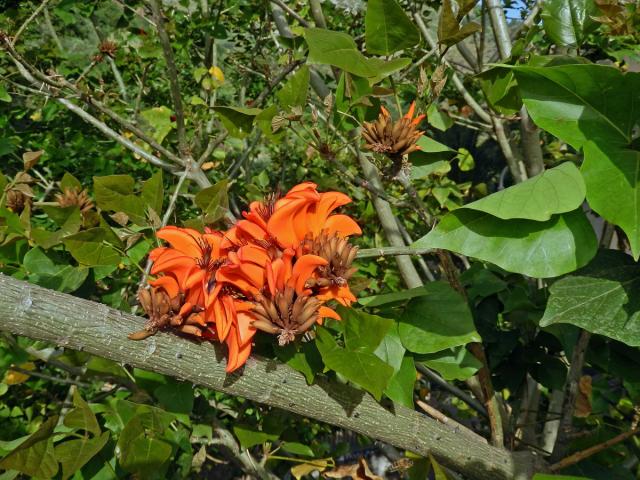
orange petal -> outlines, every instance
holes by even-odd
[[[150,285],[156,288],[162,288],[167,294],[171,299],[179,295],[180,291],[178,284],[175,278],[169,275],[166,275],[149,282]]]
[[[293,187],[289,190],[285,196],[287,198],[305,198],[313,200],[318,200],[317,184],[310,182],[303,182]]]
[[[267,234],[263,227],[249,220],[241,220],[237,222],[237,227],[241,230],[243,234],[247,235],[249,238],[261,240],[266,238]]]
[[[412,119],[414,114],[415,108],[415,102],[416,101],[412,102],[407,113],[404,116],[404,118],[408,119]]]
[[[323,305],[319,307],[318,314],[320,318],[331,318],[339,321],[342,319],[341,318],[337,312],[336,312],[332,309]]]
[[[420,114],[422,115],[418,115],[415,119],[412,120],[411,124],[415,126],[416,126],[427,116],[423,114]]]
[[[240,346],[244,346],[251,341],[257,330],[252,326],[252,322],[256,319],[252,315],[246,312],[239,312],[237,315],[237,324],[238,342]]]
[[[231,373],[245,364],[251,352],[252,347],[252,343],[250,342],[243,346],[240,346],[237,338],[237,334],[232,329],[227,340],[228,350],[229,350],[226,371],[227,373]]]
[[[170,243],[172,247],[186,255],[195,258],[199,258],[202,253],[197,241],[197,239],[201,238],[201,234],[197,231],[192,229],[174,227],[174,225],[160,229],[156,234],[157,237]]]
[[[256,264],[264,267],[268,263],[270,259],[269,255],[266,249],[258,245],[251,244],[241,247],[238,251],[238,256],[242,262],[252,262]]]
[[[341,214],[337,214],[329,217],[325,223],[324,228],[330,233],[338,233],[343,236],[360,235],[362,234],[362,230],[352,218],[346,215]]]
[[[192,303],[186,302],[185,302],[180,309],[178,315],[184,318],[185,317],[192,311],[193,307]]]
[[[227,318],[226,311],[220,299],[216,299],[212,305],[213,314],[215,321],[217,334],[220,341],[224,341],[229,333],[232,325],[232,320],[229,318]]]
[[[303,294],[305,289],[304,285],[309,278],[311,278],[316,268],[321,265],[325,265],[329,262],[323,258],[315,255],[308,254],[301,257],[297,260],[293,267],[293,270],[289,285],[294,287],[296,291],[299,295]]]
[[[381,112],[383,116],[388,117],[390,116],[390,114],[388,110],[383,106],[381,106]]]

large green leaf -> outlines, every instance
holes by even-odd
[[[413,353],[431,353],[473,342],[480,342],[481,338],[476,331],[471,313],[464,298],[445,282],[431,282],[424,286],[430,294],[413,299],[409,302],[400,319],[399,328],[399,336],[405,348]]]
[[[162,385],[155,389],[154,395],[158,400],[161,407],[170,412],[179,413],[190,414],[193,408],[194,400],[194,389],[190,383],[183,382],[179,382],[168,377],[167,384]]]
[[[101,209],[107,211],[120,212],[124,212],[131,220],[140,225],[146,225],[145,208],[145,202],[133,194],[134,186],[134,181],[132,177],[128,175],[112,175],[110,176],[93,177],[94,181],[94,190],[97,206]]]
[[[57,473],[59,468],[55,455],[52,438],[53,431],[57,423],[58,417],[54,416],[43,422],[39,429],[17,447],[10,453],[0,461],[0,469],[7,470],[15,470],[32,477],[41,478],[51,478]]]
[[[368,0],[365,21],[365,35],[367,52],[380,55],[389,55],[397,51],[414,46],[420,41],[420,35],[418,29],[407,16],[400,5],[394,0]]]
[[[257,430],[254,426],[242,425],[234,425],[233,430],[240,444],[244,448],[248,448],[268,442],[273,442],[279,438],[279,434]]]
[[[333,65],[345,71],[358,76],[368,78],[370,83],[374,83],[409,64],[410,60],[406,58],[397,58],[387,61],[377,58],[367,58],[359,51],[355,42],[351,36],[345,33],[316,28],[305,28],[305,40],[309,46],[308,63]]]
[[[170,109],[165,106],[159,106],[161,107],[156,107],[140,112],[140,115],[153,130],[153,137],[158,143],[162,143],[165,138],[171,131],[175,125],[171,118],[173,113]]]
[[[587,141],[592,141],[601,145],[626,145],[631,142],[633,126],[637,124],[640,117],[640,73],[624,73],[613,67],[589,64],[587,65],[565,65],[549,67],[532,67],[522,66],[514,68],[523,101],[536,124],[576,148],[580,148]]]
[[[406,350],[402,344],[399,336],[397,324],[394,324],[392,328],[388,331],[374,352],[376,356],[377,356],[386,363],[392,366],[392,367],[396,373],[400,370],[403,358]]]
[[[305,31],[305,38],[309,47],[308,63],[314,64],[329,64],[340,68],[350,73],[363,77],[371,77],[377,74],[371,67],[367,58],[358,51],[357,46],[352,37],[345,33],[316,28],[307,28]]]
[[[592,17],[599,15],[599,10],[593,0],[548,0],[543,3],[541,15],[544,28],[548,36],[559,46],[579,46],[584,40],[587,34],[597,28],[598,24]]]
[[[575,270],[588,263],[597,251],[597,242],[594,231],[585,215],[580,209],[567,213],[555,215],[546,222],[527,220],[503,220],[483,212],[463,208],[447,214],[431,232],[412,245],[418,248],[442,248],[493,263],[509,271],[539,278],[555,277]]]
[[[394,324],[393,320],[370,314],[358,310],[347,308],[340,308],[339,313],[343,320],[345,345],[348,350],[372,353],[380,344],[387,333]]]
[[[502,219],[525,219],[541,221],[549,220],[553,214],[564,213],[577,209],[584,201],[586,190],[581,173],[575,165],[568,161],[556,167],[548,170],[526,181],[490,195],[463,207],[485,212]]]
[[[117,249],[112,245],[114,240],[112,233],[108,231],[106,227],[97,227],[91,229],[79,232],[64,239],[64,244],[71,254],[79,263],[87,266],[110,265],[118,264],[121,260],[121,256]]]
[[[301,107],[305,106],[307,98],[310,76],[309,66],[304,65],[293,75],[289,78],[277,95],[280,105],[284,108],[289,108],[297,106]]]
[[[619,251],[603,250],[589,265],[571,275],[556,281],[550,288],[550,296],[546,310],[539,324],[543,327],[558,323],[569,323],[580,327],[590,332],[599,334],[615,339],[632,346],[640,346],[640,265],[632,260],[629,256]]]
[[[372,353],[356,351],[355,352],[339,347],[329,331],[321,327],[317,331],[317,339],[316,343],[326,367],[343,376],[348,380],[360,386],[371,393],[379,401],[394,373],[394,369]]]
[[[156,214],[160,215],[162,211],[164,195],[163,178],[162,170],[158,170],[152,177],[143,183],[141,194],[142,200],[145,206],[154,210]]]
[[[55,446],[55,455],[58,461],[61,463],[63,472],[62,476],[63,480],[68,478],[78,471],[105,446],[108,441],[110,436],[109,432],[105,432],[100,435],[91,439],[87,438],[75,439],[69,440]]]
[[[640,257],[640,151],[636,150],[609,148],[588,141],[584,146],[585,159],[581,169],[587,188],[587,198],[591,207],[606,220],[621,227],[627,235],[633,255],[636,260]]]

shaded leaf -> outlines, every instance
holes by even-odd
[[[57,423],[58,417],[54,416],[46,420],[35,433],[30,436],[10,453],[0,461],[0,469],[9,470],[16,470],[22,473],[33,477],[50,478],[54,476],[58,471],[58,463],[56,459],[52,439],[53,431]]]
[[[329,331],[321,327],[317,329],[317,339],[316,343],[326,367],[338,373],[368,391],[379,401],[394,372],[393,368],[385,363],[372,353],[362,352],[353,352],[339,347]]]
[[[305,463],[301,463],[291,467],[291,473],[296,480],[301,480],[305,476],[310,474],[315,471],[322,472],[334,464],[332,458],[326,458],[324,459],[316,459]]]
[[[121,256],[117,249],[107,243],[114,240],[112,234],[103,227],[97,227],[74,234],[64,239],[64,244],[74,258],[80,263],[87,266],[108,265],[118,264],[121,260]]]
[[[201,209],[205,217],[205,223],[213,223],[221,219],[224,215],[228,208],[228,197],[227,193],[228,187],[228,180],[225,179],[211,186],[204,189],[197,193],[194,200],[196,205]]]
[[[438,373],[446,380],[457,380],[464,381],[476,374],[482,366],[481,362],[474,357],[465,347],[457,347],[425,355],[421,355],[417,360]]]
[[[282,88],[277,94],[280,105],[284,108],[289,108],[297,106],[302,107],[306,105],[310,76],[309,66],[303,65],[295,74],[290,77]]]
[[[145,206],[152,209],[157,213],[161,213],[162,211],[164,194],[163,179],[163,175],[161,170],[159,170],[151,176],[151,177],[143,183],[141,194],[142,200]]]
[[[544,315],[539,324],[544,327],[558,323],[570,323],[593,333],[602,335],[615,339],[632,346],[640,346],[640,266],[627,255],[619,251],[602,250],[589,265],[571,275],[556,281],[550,288],[550,295]]]
[[[194,390],[191,384],[186,382],[180,382],[167,377],[167,384],[160,386],[154,390],[154,395],[158,400],[161,407],[170,412],[179,413],[190,414],[193,408],[194,400]]]
[[[101,431],[95,415],[86,402],[82,398],[76,388],[73,394],[73,403],[75,408],[68,412],[64,419],[64,425],[73,429],[81,429],[94,434],[95,436],[100,435]]]
[[[411,352],[420,353],[431,353],[473,342],[480,342],[481,338],[475,329],[472,316],[467,304],[463,297],[445,282],[429,282],[425,287],[428,291],[427,295],[416,298],[409,302],[400,319],[399,328],[399,336],[405,348]]]
[[[250,448],[256,445],[260,445],[269,442],[273,442],[279,438],[279,434],[266,432],[258,430],[252,426],[246,425],[234,425],[233,428],[234,433],[240,444],[243,448]]]
[[[86,438],[69,440],[55,446],[55,453],[57,460],[62,464],[62,478],[67,479],[82,468],[92,458],[99,453],[109,440],[110,434],[104,431],[101,435],[91,439]]]
[[[160,145],[165,138],[171,131],[174,127],[174,123],[171,119],[173,112],[165,106],[161,106],[148,109],[140,112],[140,115],[153,130],[153,137]]]
[[[234,107],[230,106],[219,106],[214,108],[215,111],[219,116],[223,124],[231,136],[239,138],[245,138],[253,128],[254,119],[262,111],[258,108]]]

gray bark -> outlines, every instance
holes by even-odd
[[[150,370],[232,395],[242,397],[360,433],[421,455],[432,454],[440,463],[472,479],[497,480],[530,479],[534,468],[535,458],[527,453],[514,453],[472,440],[450,428],[413,410],[395,404],[381,405],[369,395],[351,386],[337,383],[320,376],[308,386],[303,375],[273,360],[252,356],[242,370],[230,375],[225,374],[224,347],[205,342],[193,342],[164,332],[139,342],[129,340],[126,335],[143,327],[144,319],[112,309],[104,305],[46,289],[0,274],[0,330],[52,343],[67,348],[83,351],[142,369]]]

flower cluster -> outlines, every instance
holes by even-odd
[[[293,187],[282,199],[272,195],[264,201],[251,203],[248,212],[226,232],[207,229],[204,234],[192,229],[167,226],[158,231],[156,236],[170,245],[154,249],[150,254],[153,265],[151,272],[156,278],[148,283],[151,288],[140,290],[138,298],[149,318],[145,330],[129,335],[133,339],[142,339],[163,328],[172,328],[183,334],[224,342],[228,345],[227,371],[231,372],[243,365],[251,352],[253,335],[259,330],[276,335],[280,345],[287,344],[325,318],[340,319],[339,315],[326,304],[332,300],[346,306],[355,300],[347,282],[356,269],[351,266],[358,249],[349,243],[348,236],[361,234],[360,226],[349,216],[332,212],[351,201],[347,196],[338,192],[319,193],[315,184],[308,182]]]

